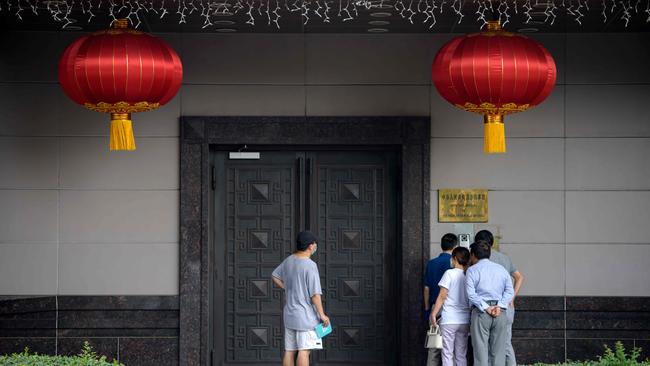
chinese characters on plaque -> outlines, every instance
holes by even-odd
[[[438,197],[438,222],[444,223],[449,222],[488,222],[488,189],[440,189]]]

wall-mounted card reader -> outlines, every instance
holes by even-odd
[[[459,241],[459,245],[463,247],[469,248],[469,247],[471,243],[471,234],[463,233],[465,234],[459,234],[458,237]]]
[[[455,223],[453,226],[453,231],[458,237],[459,245],[468,248],[472,242],[474,233],[474,225],[471,223]]]

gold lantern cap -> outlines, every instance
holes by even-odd
[[[129,26],[129,20],[126,18],[120,18],[114,20],[112,26],[113,29],[127,29]]]
[[[487,24],[487,30],[490,31],[498,31],[502,30],[502,27],[499,20],[494,20],[492,21],[488,21]]]

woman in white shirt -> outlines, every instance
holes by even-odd
[[[442,359],[443,366],[467,366],[466,356],[468,343],[470,316],[470,307],[465,288],[465,271],[469,265],[470,253],[468,249],[463,247],[456,247],[452,252],[452,262],[453,268],[446,271],[438,284],[441,290],[431,313],[430,321],[432,325],[436,326],[440,325],[443,340]],[[441,318],[438,324],[435,317],[442,308]]]

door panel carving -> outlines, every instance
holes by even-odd
[[[396,351],[396,342],[389,333],[394,331],[396,314],[389,313],[397,301],[393,294],[396,273],[388,273],[387,260],[394,260],[388,226],[396,227],[395,214],[388,215],[396,200],[395,193],[390,191],[388,161],[379,153],[348,154],[276,152],[273,159],[250,162],[221,160],[223,177],[219,181],[224,191],[216,209],[223,213],[218,215],[222,229],[215,239],[215,255],[225,257],[214,261],[223,265],[215,271],[223,271],[225,282],[214,302],[224,301],[223,307],[214,306],[222,313],[215,315],[215,332],[223,332],[216,338],[215,351],[220,353],[216,360],[225,365],[278,365],[284,347],[282,314],[283,292],[271,282],[271,272],[294,248],[295,235],[303,227],[309,228],[318,235],[321,241],[314,259],[319,267],[326,311],[334,323],[334,332],[324,340],[325,350],[313,353],[312,359],[316,365],[392,365]],[[302,207],[311,214],[298,217]],[[296,166],[298,156],[308,157]]]
[[[317,170],[317,215],[316,220],[318,235],[324,243],[317,259],[326,295],[326,308],[336,328],[335,332],[325,339],[325,350],[316,354],[320,362],[360,362],[383,363],[386,346],[384,339],[385,330],[384,291],[384,264],[385,256],[384,209],[385,205],[384,182],[384,166],[347,165],[318,165]]]
[[[294,169],[290,166],[271,167],[267,166],[231,166],[226,169],[226,259],[227,273],[225,319],[226,362],[242,362],[250,364],[257,364],[261,362],[276,362],[283,348],[282,303],[282,291],[272,285],[270,272],[285,258],[293,236],[293,220],[295,201],[294,188]]]

